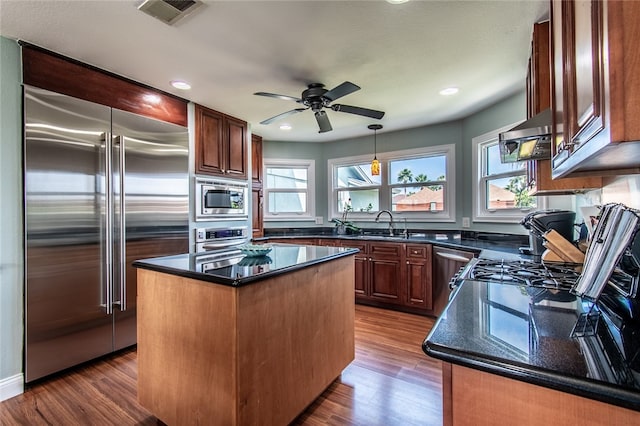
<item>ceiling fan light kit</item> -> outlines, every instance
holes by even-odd
[[[329,108],[334,111],[347,113],[364,116],[376,119],[380,119],[384,117],[384,112],[361,107],[339,104],[330,104],[335,100],[361,89],[360,87],[348,81],[346,81],[330,90],[327,90],[322,83],[313,83],[308,85],[302,93],[300,98],[290,96],[264,92],[257,92],[253,95],[269,97],[285,100],[290,100],[298,103],[304,105],[304,108],[296,108],[277,115],[262,121],[260,124],[266,125],[290,115],[310,109],[314,112],[315,117],[319,127],[319,134],[333,130],[328,116],[324,108]]]
[[[374,130],[374,158],[371,164],[371,174],[375,176],[380,174],[380,163],[377,158],[377,130],[381,129],[383,126],[379,124],[372,124],[367,127],[371,130]]]

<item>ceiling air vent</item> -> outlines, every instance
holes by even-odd
[[[203,3],[197,0],[146,0],[137,8],[140,10],[155,18],[156,18],[169,25],[173,24],[180,19],[189,14],[195,9]]]

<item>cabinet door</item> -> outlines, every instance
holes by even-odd
[[[579,149],[581,144],[586,143],[604,128],[603,112],[605,107],[604,92],[604,69],[602,1],[577,1],[567,2],[562,6],[566,9],[565,34],[568,48],[566,62],[568,66],[566,73],[567,82],[569,93],[568,104],[569,119],[567,124],[570,133],[571,143],[567,148],[571,151]]]
[[[553,0],[551,4],[552,36],[553,98],[554,117],[553,124],[553,165],[554,171],[597,136],[608,139],[604,114],[606,106],[605,80],[606,76],[605,63],[605,36],[603,26],[603,3],[599,1],[565,1]]]
[[[366,297],[369,292],[367,284],[368,276],[368,268],[369,264],[368,259],[365,255],[355,255],[355,292],[356,298]]]
[[[247,178],[247,126],[246,122],[231,117],[225,116],[225,127],[227,152],[225,174],[232,178]]]
[[[406,250],[405,275],[406,281],[406,304],[410,306],[431,310],[433,306],[432,289],[431,259],[432,254],[431,245],[422,244],[424,245],[407,245]]]
[[[252,196],[251,203],[252,201],[252,236],[255,238],[263,236],[263,193],[261,188],[252,188],[251,192]]]
[[[371,243],[369,248],[370,252],[369,260],[370,264],[369,271],[370,297],[379,301],[396,304],[402,304],[404,299],[402,294],[403,270],[402,264],[403,260],[403,244],[379,243]]]
[[[366,299],[369,293],[370,294],[368,282],[369,273],[368,246],[366,242],[351,240],[345,240],[337,239],[338,246],[356,248],[360,250],[355,256],[355,294],[357,299]]]
[[[262,156],[262,139],[259,135],[252,134],[252,163],[251,171],[252,185],[262,185],[262,165],[263,161]]]
[[[197,105],[195,107],[195,127],[196,173],[205,174],[224,175],[225,165],[225,158],[223,138],[224,136],[224,115],[213,110]]]

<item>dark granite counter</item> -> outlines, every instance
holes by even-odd
[[[208,282],[232,286],[241,286],[281,274],[291,272],[317,264],[357,253],[357,249],[337,247],[315,246],[309,246],[290,244],[270,244],[274,249],[265,256],[255,257],[248,257],[235,250],[228,251],[224,253],[208,252],[196,254],[186,254],[138,260],[132,264],[136,267],[186,277]]]
[[[640,411],[640,310],[636,301],[630,301],[609,290],[601,298],[596,306],[565,291],[523,287],[507,284],[466,280],[459,288],[423,343],[425,354],[449,362]],[[592,316],[585,316],[590,309]]]
[[[516,257],[530,260],[530,256],[522,255],[518,248],[529,245],[528,236],[521,235],[466,231],[447,230],[439,231],[412,229],[407,230],[407,238],[400,235],[389,237],[384,230],[370,230],[365,229],[359,234],[336,234],[333,228],[296,228],[292,229],[265,229],[265,238],[254,239],[258,241],[265,241],[271,238],[291,238],[293,242],[297,238],[312,237],[320,240],[324,238],[335,239],[396,242],[405,243],[431,244],[451,248],[471,251],[483,257]],[[400,234],[402,230],[395,229],[395,233]]]

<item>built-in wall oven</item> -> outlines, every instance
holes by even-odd
[[[196,177],[195,182],[195,215],[196,221],[215,220],[240,220],[248,218],[248,184],[244,181],[236,181],[212,179]]]

